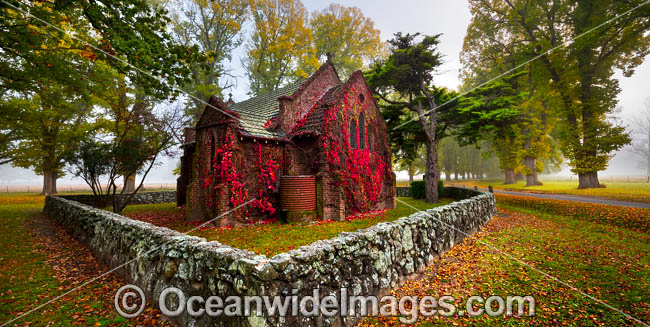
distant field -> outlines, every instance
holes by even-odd
[[[402,181],[398,180],[397,182],[396,180],[396,186],[399,187],[407,187],[409,186],[409,182],[407,181]]]
[[[527,191],[537,193],[557,193],[577,195],[602,197],[614,199],[618,200],[631,201],[650,202],[650,183],[637,183],[609,182],[605,179],[601,179],[601,184],[605,185],[605,188],[578,190],[578,181],[572,181],[542,180],[543,186],[537,186],[525,187],[525,181],[521,181],[515,184],[504,185],[503,180],[491,180],[469,181],[451,182],[473,186],[486,187],[490,185],[497,189]]]
[[[9,186],[0,184],[0,194],[5,193],[40,193],[42,189],[42,186],[34,185],[21,185],[23,186],[17,185]],[[58,192],[62,194],[79,193],[87,193],[92,192],[89,186],[85,185],[58,185],[57,188]],[[175,190],[176,186],[176,183],[171,183],[167,184],[144,184],[144,190],[149,191],[171,190]],[[122,187],[119,184],[118,187]]]
[[[18,204],[39,203],[44,202],[45,196],[39,194],[41,192],[3,192],[0,189],[0,204]],[[93,192],[89,191],[78,190],[70,192],[61,191],[57,194],[64,195],[91,194]],[[144,191],[139,192],[171,191],[175,191],[175,189],[159,189],[149,188]]]

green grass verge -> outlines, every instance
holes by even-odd
[[[46,302],[65,292],[71,285],[71,281],[61,281],[55,278],[56,273],[48,263],[49,253],[44,252],[43,247],[34,235],[37,231],[31,231],[26,221],[41,212],[43,207],[43,197],[32,194],[14,194],[10,196],[1,196],[0,201],[0,245],[1,249],[0,258],[0,325],[14,318],[19,314]],[[106,305],[103,300],[94,296],[94,289],[100,285],[92,284],[76,292],[38,310],[19,320],[14,324],[44,326],[56,322],[57,326],[87,325],[98,326],[114,325],[127,322],[115,313],[87,316],[83,313],[90,308],[102,308]]]

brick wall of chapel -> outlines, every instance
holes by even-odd
[[[357,98],[361,95],[367,103],[367,107],[364,112],[365,118],[365,134],[370,144],[370,151],[377,153],[383,160],[385,165],[391,168],[391,151],[389,146],[386,126],[383,118],[375,103],[372,95],[360,73],[354,73],[346,85],[349,86],[347,93],[350,98]],[[333,186],[331,182],[338,177],[329,174],[328,164],[323,154],[321,161],[323,186],[323,200],[325,216],[335,220],[339,220],[344,218],[348,215],[352,214],[350,208],[346,208],[345,192],[341,187]],[[390,172],[384,178],[384,182],[382,186],[382,194],[381,199],[371,210],[391,209],[395,207],[394,199],[395,193],[395,185],[394,173]],[[347,128],[349,132],[349,126],[341,126],[341,124],[336,124],[332,126],[333,130],[327,131],[333,135],[337,135],[339,144],[342,144],[342,137],[344,134],[341,128]],[[343,94],[335,104],[333,104],[334,108],[340,108],[344,106]],[[352,117],[354,113],[350,107],[348,110],[348,117]]]
[[[340,81],[337,74],[332,65],[328,64],[320,69],[308,83],[304,84],[293,99],[283,98],[280,102],[280,109],[279,126],[281,130],[288,134],[296,125],[296,123],[306,116],[309,111],[313,108],[315,103],[323,96],[326,91],[335,86],[340,85]]]

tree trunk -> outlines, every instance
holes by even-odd
[[[516,173],[515,176],[515,181],[519,181],[524,179],[524,178],[523,174],[520,173]]]
[[[414,166],[412,162],[410,162],[408,166],[409,181],[409,185],[413,182],[414,176]]]
[[[445,174],[445,180],[447,181],[451,181],[451,173],[448,171],[446,171]]]
[[[429,140],[427,143],[427,151],[426,170],[424,178],[425,182],[426,200],[429,203],[435,203],[439,202],[438,196],[438,190],[437,186],[439,178],[438,162],[438,157],[436,144],[435,140]]]
[[[57,185],[56,187],[57,179],[57,175],[56,171],[48,170],[44,170],[43,173],[43,188],[41,194],[44,195],[52,195],[57,194]]]
[[[514,184],[515,182],[515,176],[514,169],[509,168],[505,168],[507,169],[504,169],[505,177],[505,183],[503,184]]]
[[[133,175],[127,176],[126,174],[124,177],[124,192],[125,194],[129,194],[135,192],[135,174]]]
[[[526,174],[526,186],[535,186],[542,185],[538,178],[536,167],[536,158],[530,157],[525,157],[524,160],[524,164],[528,169],[531,173],[530,174]]]
[[[599,182],[598,177],[598,172],[590,172],[586,173],[578,174],[579,181],[579,185],[578,188],[580,189],[593,188],[598,188],[602,187]]]

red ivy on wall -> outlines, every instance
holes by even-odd
[[[350,140],[349,124],[355,124],[357,131],[355,135],[359,136],[358,116],[365,112],[368,106],[357,95],[355,88],[351,88],[344,98],[342,106],[330,108],[324,115],[324,131],[322,139],[322,144],[329,167],[329,172],[338,177],[334,182],[335,186],[343,187],[346,198],[346,206],[354,212],[367,212],[380,201],[385,178],[390,173],[390,168],[380,155],[368,150],[368,133],[364,133],[364,139],[357,142],[358,145],[361,141],[365,144],[364,149],[356,149],[351,147]],[[340,131],[340,136],[334,135],[335,131]],[[354,116],[350,119],[349,114]],[[364,126],[365,131],[369,129]]]
[[[277,210],[275,207],[275,201],[272,194],[276,191],[277,173],[281,165],[272,157],[271,151],[264,153],[263,149],[261,144],[258,144],[257,153],[257,159],[256,164],[259,170],[258,182],[260,186],[257,198],[252,204],[252,206],[261,212],[266,213],[272,216],[276,214]]]
[[[235,137],[230,129],[227,129],[220,146],[215,151],[212,168],[203,181],[203,187],[207,189],[211,188],[216,191],[220,185],[225,185],[230,192],[230,203],[233,207],[237,207],[243,204],[248,196],[248,191],[246,190],[242,181],[242,175],[238,170],[234,160],[234,152],[233,150]],[[243,221],[248,221],[248,213],[244,207],[235,212],[236,217]],[[215,199],[209,199],[209,206],[214,206]]]
[[[239,169],[235,161],[235,133],[228,129],[222,139],[219,147],[215,149],[213,164],[210,171],[205,170],[202,187],[217,192],[224,187],[229,191],[230,197],[229,201],[233,208],[241,205],[246,202],[249,197],[249,193],[243,181],[248,173],[245,155],[241,159],[241,164]],[[271,149],[265,152],[262,144],[257,144],[256,153],[257,157],[255,163],[259,173],[257,181],[259,185],[256,198],[250,205],[261,213],[273,216],[277,213],[276,201],[273,195],[277,189],[278,172],[281,166],[279,162],[273,158],[280,156]],[[240,208],[235,214],[239,221],[250,223],[249,212],[244,208]],[[213,192],[208,192],[208,206],[213,207],[218,204]]]

